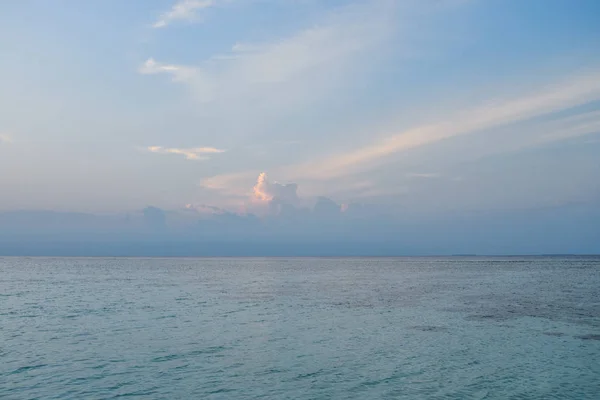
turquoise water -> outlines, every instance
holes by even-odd
[[[152,399],[600,399],[600,258],[569,258],[238,259],[88,259],[0,258],[0,399],[100,399],[127,396]]]

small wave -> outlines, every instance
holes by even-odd
[[[21,367],[13,371],[11,374],[19,374],[33,370],[39,369],[44,367],[48,365],[46,364],[39,364],[37,365],[27,366]]]
[[[600,341],[600,334],[589,334],[585,335],[581,335],[575,336],[577,338],[583,340],[593,340]]]
[[[411,326],[410,329],[416,330],[424,332],[447,332],[448,328],[447,327],[439,326],[430,326],[424,325],[426,326]]]

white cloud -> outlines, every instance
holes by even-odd
[[[165,73],[171,75],[174,82],[191,82],[195,77],[198,71],[194,68],[176,65],[168,64],[157,63],[153,58],[149,58],[138,70],[142,74],[148,74],[146,75]]]
[[[185,148],[166,148],[159,146],[150,146],[146,148],[146,150],[153,153],[164,154],[176,154],[185,156],[186,159],[191,160],[203,160],[207,159],[206,155],[211,154],[221,153],[225,152],[225,150],[209,147]]]
[[[195,67],[180,65],[160,63],[150,57],[142,64],[138,70],[139,73],[146,75],[165,74],[170,76],[173,82],[187,85],[191,90],[195,97],[202,102],[209,102],[214,99],[214,94],[217,87],[216,83],[207,76],[202,69]]]
[[[165,27],[174,21],[180,20],[187,21],[194,21],[198,19],[197,11],[214,6],[215,0],[182,0],[173,5],[170,11],[164,13],[153,25],[154,28],[161,28]]]
[[[318,98],[324,87],[331,85],[346,70],[356,65],[351,60],[360,56],[365,51],[388,37],[394,28],[389,8],[369,4],[343,7],[319,25],[306,29],[288,37],[267,43],[237,43],[227,53],[214,55],[200,64],[193,66],[159,62],[150,57],[138,70],[143,74],[168,74],[176,82],[187,84],[195,96],[205,102],[219,102],[230,113],[232,108],[247,109],[249,104],[258,102],[279,105],[286,100],[297,104],[298,98]]]

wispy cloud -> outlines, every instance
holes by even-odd
[[[250,170],[241,172],[225,174],[221,174],[202,179],[199,185],[202,188],[218,193],[223,196],[230,197],[243,198],[254,194],[247,189],[252,187],[253,182],[256,182],[256,178],[262,171]]]
[[[559,119],[543,125],[544,133],[534,141],[532,145],[543,144],[543,143],[557,141],[590,134],[596,132],[600,132],[600,110],[596,110],[594,111],[586,112],[571,116]]]
[[[173,6],[170,10],[161,15],[159,19],[153,24],[153,28],[163,28],[175,21],[181,20],[184,21],[194,21],[198,19],[198,12],[199,10],[208,8],[213,6],[215,2],[214,0],[182,0],[173,5]]]
[[[327,180],[355,173],[372,167],[388,157],[403,151],[431,144],[458,136],[480,132],[496,127],[518,122],[574,107],[600,98],[600,72],[595,72],[573,77],[562,82],[542,89],[535,93],[508,100],[491,102],[491,105],[469,109],[457,113],[446,121],[420,126],[380,138],[370,145],[348,152],[334,155],[319,162],[313,162],[290,167],[285,171],[294,179],[304,179]]]
[[[159,146],[150,146],[146,148],[146,150],[153,153],[164,154],[176,154],[185,156],[186,159],[191,160],[203,160],[207,159],[206,155],[211,154],[221,153],[225,152],[225,150],[209,147],[185,148],[166,148]]]
[[[260,101],[271,100],[270,104],[280,104],[284,98],[295,100],[304,93],[318,97],[320,86],[332,81],[332,76],[339,76],[345,68],[354,66],[350,60],[388,36],[394,26],[389,15],[390,7],[367,5],[344,7],[333,13],[320,24],[285,38],[265,43],[237,43],[227,53],[214,55],[199,65],[185,65],[163,62],[150,58],[141,65],[139,72],[143,74],[166,74],[171,76],[173,81],[187,84],[196,96],[205,101],[222,100],[229,110],[234,102],[247,106],[249,100]],[[326,75],[328,80],[322,81]]]
[[[194,79],[197,73],[197,69],[196,68],[170,64],[157,63],[153,58],[150,58],[142,64],[138,70],[142,74],[147,74],[147,75],[164,73],[172,76],[173,81],[178,82],[189,82]]]

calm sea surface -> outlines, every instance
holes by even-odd
[[[158,399],[600,399],[600,258],[545,258],[247,259],[120,259],[0,258],[0,399],[101,399],[125,396]]]

